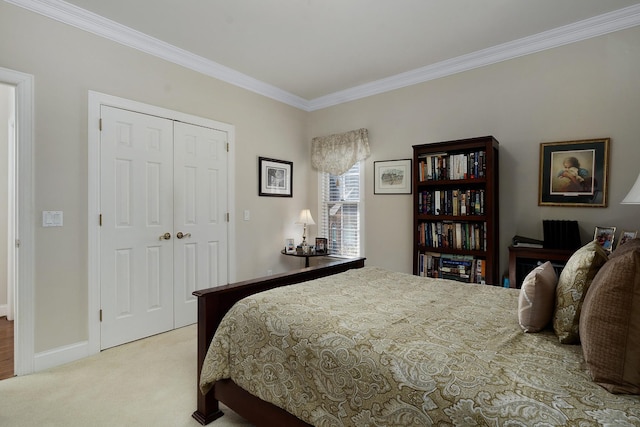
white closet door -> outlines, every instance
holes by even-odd
[[[101,326],[101,349],[107,348],[172,329],[174,324],[173,287],[173,121],[119,109],[103,106],[101,112],[102,122],[101,145],[101,256],[100,279],[102,319]],[[167,240],[162,236],[169,232]]]
[[[227,232],[228,224],[226,220],[227,206],[227,136],[226,132],[179,122],[174,123],[174,198],[175,202],[174,219],[174,229],[176,237],[173,241],[174,253],[174,282],[175,328],[195,323],[197,319],[197,306],[192,291],[227,284]]]

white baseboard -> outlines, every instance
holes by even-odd
[[[34,372],[36,372],[58,366],[78,360],[90,356],[89,350],[88,341],[83,341],[77,343],[38,353],[34,357]]]
[[[4,304],[5,305],[0,305],[0,317],[4,317],[8,315],[8,305]]]

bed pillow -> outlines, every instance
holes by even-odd
[[[553,317],[553,328],[560,342],[566,344],[575,344],[579,342],[579,324],[580,312],[584,297],[595,275],[607,260],[607,253],[596,241],[592,241],[579,249],[569,258],[559,277],[556,292],[556,299]]]
[[[518,303],[518,315],[519,323],[524,332],[531,333],[538,332],[546,327],[550,322],[553,316],[555,299],[556,285],[558,280],[557,275],[551,263],[548,261],[543,264],[533,269],[525,278],[521,287]]]
[[[579,332],[588,371],[594,381],[613,393],[623,393],[640,394],[640,245],[636,245],[635,249],[625,251],[607,262],[596,275],[585,297],[579,325]],[[620,247],[625,247],[629,242]]]

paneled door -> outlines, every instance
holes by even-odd
[[[224,218],[227,208],[226,132],[216,130],[107,106],[101,106],[101,214],[100,241],[101,349],[108,348],[196,322],[196,303],[191,294],[194,290],[227,283],[227,223]]]
[[[101,253],[100,269],[101,293],[101,348],[103,349],[173,329],[173,121],[165,119],[110,107],[103,106],[101,112],[102,123],[101,144],[101,227],[100,231]]]
[[[175,238],[173,242],[174,254],[174,286],[175,328],[195,323],[197,319],[197,309],[196,300],[192,293],[196,290],[227,284],[227,222],[225,217],[228,210],[226,201],[227,175],[226,149],[227,139],[226,132],[179,122],[174,122],[174,222]]]

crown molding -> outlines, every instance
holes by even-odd
[[[313,111],[451,75],[595,37],[640,25],[640,4],[621,9],[547,31],[430,65],[313,99],[307,100],[230,68],[154,38],[61,0],[5,0],[6,2],[26,9],[124,45],[144,52],[228,83],[306,111]]]
[[[309,101],[308,110],[312,111],[359,99],[451,75],[565,45],[640,25],[640,5],[635,5],[530,36],[464,55],[382,79],[323,96]]]
[[[209,76],[301,109],[306,110],[308,105],[308,101],[281,89],[263,82],[225,66],[199,56],[98,15],[61,0],[5,0],[6,2],[26,9],[118,43],[138,50]]]

